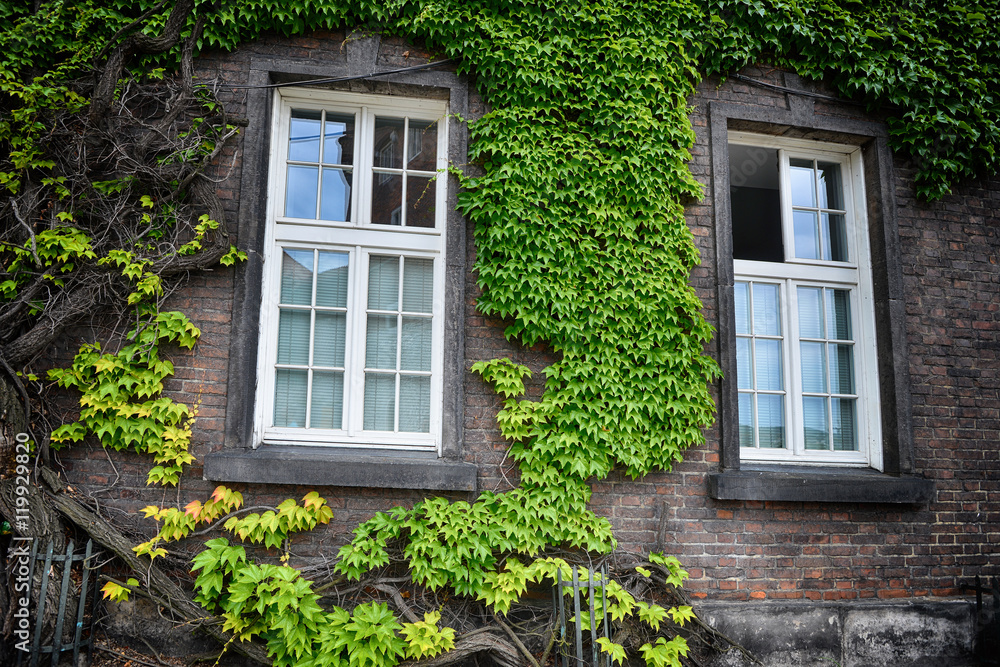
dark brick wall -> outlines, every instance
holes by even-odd
[[[690,450],[675,470],[634,481],[619,473],[594,483],[593,508],[612,522],[622,547],[632,550],[658,549],[678,556],[692,575],[687,588],[695,599],[814,599],[837,600],[955,595],[975,573],[996,574],[1000,564],[1000,469],[997,436],[1000,425],[1000,301],[997,297],[997,235],[1000,179],[967,183],[937,204],[919,202],[913,189],[914,164],[898,157],[895,187],[905,286],[917,473],[937,482],[936,498],[927,506],[717,501],[707,497],[706,475],[720,469],[719,427],[707,428],[705,445]],[[196,351],[172,354],[177,370],[167,389],[174,398],[200,407],[193,451],[198,458],[223,447],[233,294],[233,268],[194,277],[169,305],[187,312],[204,333]],[[86,483],[112,511],[134,512],[146,504],[182,504],[208,496],[214,485],[201,479],[200,463],[193,466],[177,490],[145,487],[146,459],[113,453],[114,467],[101,449],[89,444],[61,455],[71,483]],[[465,373],[464,457],[479,466],[479,490],[504,490],[517,483],[517,468],[504,458],[507,448],[494,423],[500,400],[475,375]],[[296,538],[294,550],[300,556],[332,556],[357,522],[394,505],[411,505],[423,496],[416,491],[319,488],[336,512],[331,528]],[[201,58],[199,74],[207,83],[245,84],[250,59],[256,55],[307,58],[315,65],[342,58],[344,35],[318,33],[307,39],[266,38],[233,54],[207,54]],[[533,368],[529,394],[537,397],[542,387],[541,369],[555,359],[547,349],[522,349],[503,339],[504,323],[477,314],[472,229],[468,230],[465,342],[466,367],[477,360],[506,356]],[[787,107],[787,95],[736,81],[707,80],[693,97],[691,118],[699,139],[692,151],[691,171],[710,193],[712,172],[707,115],[708,102]],[[703,258],[691,277],[709,321],[717,325],[714,218],[712,200],[689,204],[686,214]],[[235,238],[241,163],[238,143],[220,162],[217,174],[235,242],[245,248],[250,240]],[[382,40],[377,66],[390,68],[427,62],[428,54],[398,39]],[[307,488],[236,486],[251,504],[275,504],[287,496],[302,497]],[[245,91],[220,87],[220,96],[234,116],[245,115]],[[816,113],[865,118],[859,107],[815,102]],[[747,71],[748,75],[778,84],[786,82],[781,71]],[[483,107],[473,94],[470,105],[474,117]],[[140,530],[149,533],[151,525],[132,516]],[[716,342],[706,352],[717,357]]]

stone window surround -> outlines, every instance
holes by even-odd
[[[909,360],[906,339],[900,248],[896,218],[892,156],[884,124],[815,113],[813,99],[788,93],[788,108],[711,102],[708,113],[715,227],[718,315],[718,360],[725,377],[736,378],[736,338],[734,314],[734,276],[728,168],[728,134],[731,130],[856,145],[862,148],[873,278],[881,413],[883,471],[818,465],[765,464],[741,462],[738,435],[737,382],[722,380],[718,416],[721,436],[720,471],[707,475],[709,496],[718,500],[891,503],[908,504],[927,503],[933,495],[934,483],[915,474],[910,396]],[[801,87],[795,75],[784,75],[792,86]]]
[[[245,132],[238,219],[238,236],[250,259],[236,273],[233,297],[232,332],[228,378],[224,449],[205,456],[204,475],[207,480],[227,482],[476,491],[477,466],[461,461],[463,449],[463,406],[466,222],[456,210],[458,183],[449,175],[445,280],[446,295],[441,457],[432,452],[420,452],[266,445],[254,448],[252,443],[263,264],[261,259],[265,241],[267,181],[273,89],[266,86],[279,82],[367,75],[374,71],[379,43],[378,36],[348,40],[344,60],[318,66],[314,61],[254,56],[250,62],[247,93],[247,128]],[[335,90],[445,99],[456,118],[467,117],[468,83],[449,71],[424,70],[324,86]],[[449,122],[448,157],[450,164],[463,164],[467,151],[467,134],[464,122]]]

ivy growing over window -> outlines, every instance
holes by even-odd
[[[208,165],[235,130],[209,93],[190,88],[190,57],[207,49],[231,50],[264,34],[300,35],[316,29],[365,28],[421,41],[471,76],[490,108],[469,130],[474,174],[461,176],[460,211],[475,223],[480,313],[507,320],[506,336],[529,347],[543,342],[556,353],[539,400],[522,399],[527,369],[505,360],[483,360],[472,367],[504,397],[498,422],[521,472],[519,487],[505,494],[484,493],[474,504],[433,499],[376,516],[359,526],[336,567],[351,580],[388,559],[388,545],[401,542],[415,582],[496,600],[500,579],[516,571],[519,553],[536,577],[558,566],[532,560],[549,545],[608,552],[615,545],[609,523],[589,511],[590,483],[619,467],[633,477],[671,468],[689,447],[699,445],[715,411],[708,388],[719,368],[703,351],[713,335],[688,279],[700,259],[682,205],[703,195],[687,166],[694,139],[687,104],[701,79],[765,60],[829,84],[887,119],[892,148],[915,159],[918,191],[928,199],[942,198],[957,182],[1000,169],[1000,32],[991,0],[889,2],[850,0],[673,0],[627,3],[587,0],[529,3],[500,0],[258,0],[154,2],[150,0],[54,0],[38,3],[0,3],[1,185],[10,201],[0,211],[1,236],[0,352],[20,366],[33,356],[26,335],[66,309],[68,289],[115,282],[125,317],[138,320],[126,346],[114,353],[87,346],[72,368],[53,375],[87,397],[81,421],[58,430],[57,439],[73,442],[91,431],[113,448],[133,447],[158,457],[151,481],[174,483],[187,463],[193,411],[158,397],[171,366],[157,355],[161,340],[193,344],[197,329],[182,316],[158,311],[169,280],[194,266],[190,256],[235,262],[239,254],[215,239],[221,214],[184,164]],[[152,90],[177,66],[181,90],[200,113],[148,169],[86,163],[53,143],[54,132],[103,113],[108,85],[118,91]],[[267,582],[279,623],[287,623],[278,600],[315,596],[286,566],[252,566],[216,540],[197,562],[204,601],[225,607],[229,630],[272,637],[261,623],[272,611],[242,615],[248,582]],[[433,615],[404,629],[410,644],[387,638],[382,663],[427,655],[451,645]],[[380,606],[335,614],[323,641],[339,641],[351,622],[387,628],[396,622]],[[110,205],[136,223],[120,248],[101,233]],[[651,665],[679,659],[662,641],[644,648]],[[155,419],[163,412],[155,441],[134,434],[137,419]],[[274,651],[285,662],[308,649],[285,642]],[[207,585],[225,575],[238,582],[230,592]],[[122,71],[107,81],[109,61]]]

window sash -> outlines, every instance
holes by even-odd
[[[263,443],[430,450],[440,450],[442,428],[445,267],[444,263],[447,185],[445,176],[447,127],[446,106],[443,102],[420,100],[388,101],[381,97],[338,93],[336,101],[323,92],[296,90],[275,95],[274,126],[272,132],[271,161],[267,235],[261,313],[261,335],[258,358],[258,382],[254,445]],[[284,248],[326,252],[344,252],[349,256],[349,277],[343,387],[343,420],[340,428],[273,427],[277,368],[292,368],[296,365],[277,364],[282,253]],[[431,312],[418,316],[430,321],[431,358],[429,370],[392,372],[401,376],[430,378],[428,432],[364,430],[364,411],[368,273],[370,258],[377,254],[433,261]],[[333,221],[284,217],[287,164],[289,126],[292,108],[356,116],[350,221]],[[371,186],[378,173],[373,167],[374,120],[376,115],[439,123],[437,141],[437,171],[405,170],[419,177],[440,176],[434,182],[435,228],[397,227],[370,224]],[[320,307],[283,305],[281,309],[309,311],[314,321]],[[312,381],[318,369],[310,356],[309,375]],[[412,317],[404,312],[398,317]]]
[[[858,323],[862,318],[859,288],[813,281],[779,280],[737,275],[734,282],[758,285],[777,285],[779,289],[780,335],[737,333],[737,340],[780,340],[782,385],[780,389],[762,389],[738,387],[738,396],[761,395],[782,396],[785,447],[772,449],[760,446],[755,409],[753,421],[755,446],[751,447],[740,446],[742,460],[767,462],[815,462],[837,464],[868,464],[878,443],[873,439],[872,416],[878,416],[877,377],[867,370],[875,365],[873,345],[864,336]],[[859,451],[813,450],[806,449],[804,432],[803,397],[817,394],[804,391],[802,384],[801,331],[799,319],[798,287],[849,290],[854,329],[852,342],[854,350],[854,394],[857,398],[856,409],[856,434]],[[750,362],[755,365],[758,357],[752,356]]]
[[[784,389],[785,449],[758,448],[755,420],[755,447],[740,447],[741,461],[787,463],[821,463],[829,465],[866,465],[882,469],[881,431],[875,338],[873,292],[865,210],[863,172],[858,147],[824,144],[803,140],[769,137],[739,132],[729,132],[729,143],[779,149],[779,168],[782,234],[785,256],[784,263],[733,259],[734,281],[778,284],[781,296],[781,341]],[[853,341],[858,451],[805,450],[803,415],[802,363],[799,333],[797,293],[799,286],[849,290],[854,324]],[[795,258],[789,163],[794,157],[840,164],[844,211],[848,248],[848,261]],[[737,388],[737,415],[741,397],[750,396],[751,392]],[[736,338],[747,340],[742,334]]]

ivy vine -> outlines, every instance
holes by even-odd
[[[191,58],[205,49],[231,50],[268,32],[289,35],[359,26],[416,40],[460,63],[490,107],[470,129],[470,158],[480,169],[461,178],[460,211],[475,224],[480,313],[505,320],[507,337],[528,346],[544,343],[556,354],[539,400],[523,399],[526,369],[507,360],[483,360],[472,367],[504,398],[497,422],[521,471],[519,488],[466,503],[434,498],[372,517],[358,527],[335,567],[344,580],[358,580],[400,551],[413,581],[436,591],[446,588],[505,612],[528,580],[549,576],[564,565],[540,557],[550,547],[607,552],[616,546],[610,524],[589,510],[590,482],[618,467],[633,477],[671,468],[688,448],[702,443],[715,409],[708,390],[719,369],[703,351],[713,332],[687,279],[700,260],[682,204],[703,194],[687,167],[694,138],[687,105],[701,79],[765,60],[830,85],[887,119],[891,147],[915,160],[918,193],[933,201],[964,180],[1000,170],[1000,42],[995,6],[989,0],[919,0],[906,4],[852,0],[675,0],[626,4],[596,0],[528,4],[502,0],[255,0],[155,2],[151,0],[52,0],[30,4],[0,2],[0,106],[0,184],[7,192],[0,243],[0,353],[6,363],[24,366],[60,329],[96,303],[116,303],[135,326],[113,353],[86,345],[70,369],[53,371],[51,378],[82,393],[80,421],[54,430],[54,443],[77,441],[90,432],[114,450],[129,447],[154,455],[150,483],[176,483],[189,455],[194,411],[159,395],[173,367],[158,354],[162,342],[193,346],[198,330],[181,314],[160,311],[164,296],[191,269],[240,259],[218,229],[223,212],[202,175],[237,131],[209,92],[191,85]],[[262,637],[279,664],[387,664],[449,650],[453,639],[432,614],[404,626],[376,602],[349,611],[320,609],[307,581],[288,565],[258,564],[225,540],[212,540],[195,561],[200,599],[240,637]],[[225,524],[235,535],[276,548],[292,533],[330,520],[316,496]],[[204,505],[150,511],[165,527],[140,552],[156,559],[161,546],[242,503],[224,489]],[[106,118],[110,108],[121,118],[153,108],[160,124],[112,158],[83,159],[123,137]],[[678,664],[683,650],[662,638],[640,648],[647,664]],[[126,234],[106,235],[103,220],[127,220]],[[352,658],[358,637],[367,637],[368,661]],[[630,604],[651,626],[661,615]],[[108,588],[108,596],[121,598],[128,585]],[[604,649],[620,661],[624,651],[609,645]]]

